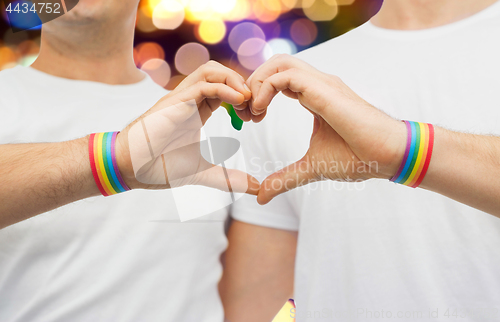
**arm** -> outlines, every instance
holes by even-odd
[[[297,232],[275,229],[252,225],[235,220],[232,224],[228,233],[229,246],[226,252],[226,264],[223,276],[219,286],[222,301],[224,306],[226,317],[230,322],[238,322],[271,321],[285,303],[293,295],[294,268],[297,237]]]
[[[99,192],[93,178],[88,157],[88,137],[60,143],[32,144],[0,145],[0,229],[33,216],[81,199],[99,195]]]
[[[405,155],[407,130],[403,123],[390,117],[365,101],[344,84],[338,77],[322,73],[304,62],[286,55],[278,55],[257,69],[247,81],[254,96],[253,100],[235,108],[246,119],[261,120],[273,97],[280,92],[291,98],[296,99],[315,115],[314,128],[309,149],[306,155],[296,163],[266,178],[262,184],[258,197],[259,203],[265,204],[277,195],[300,185],[325,179],[345,181],[374,179],[390,179],[395,175]],[[434,147],[428,171],[421,184],[421,188],[434,191],[476,208],[500,217],[500,137],[473,135],[454,132],[435,127]]]
[[[436,127],[435,146],[429,170],[420,187],[429,190],[436,192],[468,205],[496,216],[500,218],[500,137],[477,135],[454,132]]]
[[[176,186],[193,184],[228,190],[227,180],[230,180],[232,190],[236,192],[245,192],[256,194],[260,185],[255,179],[240,171],[227,169],[227,176],[223,176],[221,168],[209,163],[201,156],[200,149],[192,148],[200,139],[200,128],[223,101],[233,104],[239,104],[250,98],[250,92],[244,87],[244,81],[239,74],[215,62],[209,62],[187,77],[175,90],[164,97],[148,111],[125,128],[116,138],[116,155],[117,167],[129,189],[166,189]],[[0,145],[0,229],[7,226],[72,202],[100,194],[90,168],[88,145],[89,137],[60,143]],[[149,137],[157,136],[154,147],[158,153],[151,155],[149,147],[129,144],[137,138],[141,139],[142,128],[135,137],[134,126],[147,119],[151,121],[152,130]],[[139,155],[139,159],[148,161],[140,170],[146,179],[137,177],[132,162],[131,147],[146,151],[147,156]],[[156,173],[158,162],[163,162],[160,174]],[[166,167],[169,171],[167,178],[166,172]],[[154,182],[146,180],[153,178]]]

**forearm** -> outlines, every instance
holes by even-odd
[[[227,320],[233,322],[271,321],[290,297],[292,296],[293,290],[294,267],[297,237],[297,233],[288,231],[257,226],[237,221],[234,221],[228,233],[229,245],[226,255],[226,263],[223,276],[219,286],[221,297],[224,307]]]
[[[80,139],[58,143],[0,145],[0,229],[5,227],[72,202],[93,196],[100,195],[93,178],[88,157],[88,136]]]
[[[435,126],[435,142],[433,154],[427,174],[420,187],[436,192],[473,207],[500,217],[500,137],[477,135],[453,132]]]

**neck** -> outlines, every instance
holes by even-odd
[[[409,30],[415,30],[431,28],[446,25],[464,19],[477,13],[488,7],[498,0],[385,0],[379,12],[370,20],[373,24],[379,27],[388,29]]]
[[[132,84],[141,81],[145,76],[136,68],[133,58],[133,29],[129,32],[107,30],[102,28],[94,32],[87,30],[77,31],[70,35],[63,34],[59,31],[72,28],[59,28],[57,32],[52,32],[52,28],[42,29],[41,45],[39,55],[31,67],[46,73],[63,78],[99,82],[113,85],[122,84]]]

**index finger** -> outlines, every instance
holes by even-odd
[[[243,77],[235,71],[215,61],[209,61],[209,62],[201,66],[180,83],[174,91],[182,90],[197,83],[198,82],[203,81],[211,83],[219,83],[226,84],[242,94],[246,100],[250,99],[251,94],[248,88],[246,88],[246,84]]]
[[[259,96],[259,92],[265,80],[274,75],[288,70],[292,68],[304,68],[310,67],[308,64],[296,58],[289,55],[283,54],[280,54],[272,56],[268,61],[263,64],[250,76],[246,82],[252,93],[253,99],[255,99]],[[255,110],[252,105],[254,104],[248,104],[251,114],[255,115],[259,115],[265,112],[266,108],[259,110]]]

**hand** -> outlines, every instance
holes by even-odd
[[[257,199],[260,204],[265,204],[281,193],[309,183],[326,179],[343,181],[366,180],[372,178],[391,178],[396,172],[404,156],[406,128],[404,124],[390,117],[369,104],[357,95],[337,77],[323,73],[302,61],[287,55],[276,55],[256,70],[247,81],[253,96],[253,100],[234,107],[241,118],[247,121],[251,119],[257,122],[262,120],[272,99],[280,92],[289,97],[297,100],[314,115],[314,126],[309,149],[304,157],[295,163],[269,176],[263,182]]]
[[[148,111],[125,128],[117,137],[116,146],[117,164],[129,188],[162,189],[188,185],[202,185],[228,191],[228,182],[231,191],[257,194],[260,184],[256,179],[238,170],[227,170],[206,161],[200,152],[200,143],[201,128],[223,101],[233,104],[241,104],[252,97],[242,77],[234,71],[215,62],[210,62],[202,66],[189,76],[174,90],[160,100]]]

